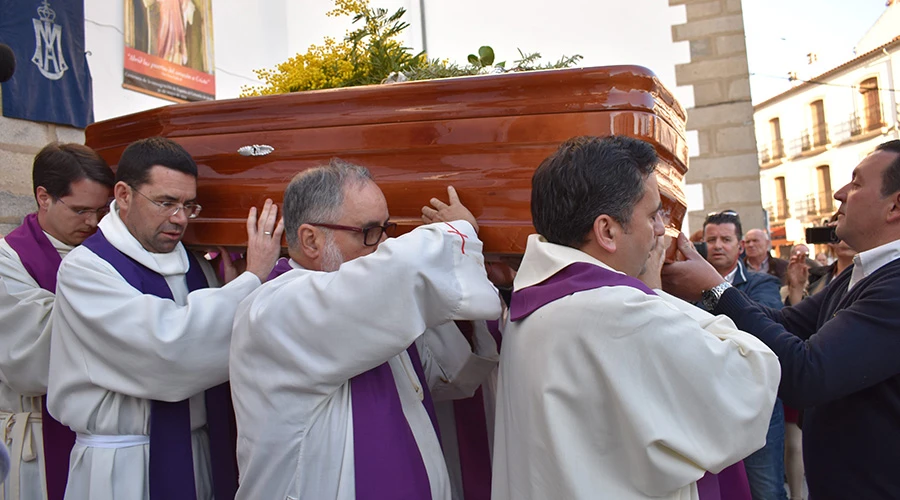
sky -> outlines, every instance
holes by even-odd
[[[677,88],[675,84],[675,65],[689,62],[688,42],[672,43],[671,26],[685,22],[684,5],[669,7],[669,0],[554,0],[550,9],[546,0],[424,0],[429,56],[449,59],[461,63],[481,45],[492,45],[499,60],[516,60],[519,48],[526,52],[542,52],[545,61],[555,60],[563,55],[580,54],[585,57],[580,66],[639,64],[652,69],[687,108],[694,103],[690,87]],[[757,103],[791,87],[786,77],[789,71],[807,72],[806,53],[818,52],[823,70],[853,58],[853,47],[885,9],[885,0],[743,0],[743,6],[753,101]],[[333,0],[306,0],[300,2],[281,0],[258,0],[268,10],[277,5],[287,5],[286,17],[292,20],[284,41],[276,43],[285,53],[276,60],[320,43],[324,35],[341,37],[350,24],[348,18],[328,18],[323,14],[334,7]],[[256,62],[245,68],[229,63],[218,90],[219,98],[235,97],[242,86],[255,80],[250,69],[270,64],[260,64],[260,50],[244,40],[233,40],[237,47],[225,46],[227,38],[217,40],[217,53],[230,53],[244,46],[256,56],[241,59]],[[400,6],[408,10],[404,19],[412,25],[403,33],[404,42],[416,50],[422,49],[420,0],[370,0],[372,5],[386,8],[392,12]],[[226,0],[225,4],[241,5],[250,0]],[[229,84],[229,73],[239,78]]]
[[[744,0],[742,4],[747,41],[748,59],[751,76],[751,88],[753,103],[759,103],[790,88],[791,84],[786,77],[790,71],[816,74],[838,65],[854,57],[853,48],[885,9],[885,0]],[[810,51],[819,55],[819,67],[807,72],[807,55]]]

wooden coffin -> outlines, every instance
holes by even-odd
[[[516,255],[524,252],[527,236],[533,232],[530,211],[530,182],[534,168],[563,141],[573,136],[623,134],[653,143],[660,156],[659,182],[672,230],[679,228],[686,209],[682,180],[687,169],[684,110],[650,70],[636,66],[614,66],[512,73],[295,93],[284,95],[173,105],[93,124],[86,130],[86,142],[114,166],[125,147],[134,140],[159,134],[183,144],[199,165],[198,201],[204,210],[188,227],[184,242],[197,246],[242,246],[246,241],[245,219],[249,208],[271,198],[280,204],[285,186],[296,173],[338,157],[370,168],[386,196],[392,218],[406,231],[420,224],[420,209],[433,197],[446,198],[446,185],[455,185],[463,202],[478,219],[487,254]],[[238,150],[253,145],[269,145],[273,152],[259,156],[243,156]]]

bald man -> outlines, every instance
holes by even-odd
[[[788,261],[772,256],[770,252],[771,248],[771,242],[767,231],[760,229],[751,229],[746,232],[743,240],[745,253],[744,262],[748,269],[752,271],[767,273],[776,277],[784,283],[785,276],[787,272],[788,265]]]

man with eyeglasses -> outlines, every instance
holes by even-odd
[[[61,500],[64,492],[69,456],[75,435],[51,417],[46,408],[47,379],[50,364],[51,314],[55,301],[57,271],[63,257],[97,230],[98,222],[106,212],[114,177],[113,172],[102,158],[90,148],[77,144],[52,143],[46,146],[36,155],[33,165],[33,188],[38,211],[26,216],[23,224],[0,241],[0,276],[6,286],[0,289],[0,323],[4,332],[0,337],[0,440],[9,443],[12,454],[12,472],[7,483],[0,487],[4,499]]]
[[[237,481],[228,379],[228,354],[233,316],[237,304],[261,284],[273,267],[279,251],[283,224],[277,223],[277,208],[268,199],[258,218],[256,206],[248,214],[247,271],[238,275],[231,262],[225,262],[226,285],[216,289],[217,279],[209,262],[187,251],[180,241],[190,220],[200,212],[196,192],[197,164],[179,144],[159,136],[134,142],[125,149],[118,163],[111,211],[99,222],[99,231],[66,257],[59,269],[51,346],[48,400],[50,411],[77,433],[66,490],[66,499],[133,500],[227,499],[233,497]]]
[[[803,412],[803,458],[810,499],[900,499],[900,475],[896,474],[900,456],[900,361],[897,354],[900,343],[897,312],[900,308],[900,139],[880,144],[854,168],[850,181],[833,195],[841,203],[835,226],[835,235],[858,252],[850,266],[832,280],[823,291],[782,309],[763,308],[727,282],[698,255],[682,236],[677,246],[688,260],[669,264],[664,272],[667,288],[688,299],[704,298],[714,312],[729,315],[739,327],[763,340],[778,356],[783,371],[779,392],[785,403]],[[795,259],[791,266],[803,265]]]
[[[492,357],[476,355],[454,320],[496,319],[501,313],[500,297],[487,278],[474,216],[454,198],[424,219],[450,221],[423,225],[398,238],[386,239],[393,230],[385,198],[366,168],[334,160],[327,166],[306,170],[294,178],[284,193],[284,215],[290,259],[278,262],[273,278],[240,304],[236,313],[230,363],[232,388],[239,431],[238,458],[241,482],[236,498],[247,500],[285,498],[328,500],[417,499],[450,500],[451,488],[431,397],[469,397],[497,364],[495,349]],[[426,329],[436,330],[424,343],[416,342]],[[470,337],[477,352],[479,340]]]
[[[762,445],[780,374],[775,354],[751,336],[738,330],[728,318],[713,316],[660,290],[660,271],[665,253],[662,205],[655,172],[659,160],[652,145],[631,137],[576,137],[565,142],[537,168],[532,179],[531,209],[536,233],[530,236],[515,281],[501,355],[493,461],[492,500],[599,499],[739,499],[747,484],[726,483],[706,473],[722,471]]]
[[[703,229],[704,240],[707,246],[707,260],[725,280],[744,293],[755,302],[771,308],[780,309],[783,305],[780,292],[781,285],[779,279],[771,274],[748,271],[740,257],[743,247],[741,220],[737,212],[730,210],[709,214],[704,222]],[[766,437],[765,446],[751,454],[743,460],[753,500],[787,500],[784,486],[784,443],[785,427],[783,406],[781,400],[776,400]],[[705,307],[701,301],[700,306]]]

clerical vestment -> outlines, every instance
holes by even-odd
[[[440,394],[435,395],[435,409],[441,436],[441,442],[449,474],[453,500],[490,500],[491,480],[491,452],[493,436],[497,378],[498,369],[494,367],[484,378],[480,385],[470,392],[444,397]],[[447,325],[459,330],[466,329],[475,350],[486,356],[499,358],[500,336],[497,320],[490,321],[456,322]],[[427,343],[436,337],[430,328],[416,341],[417,345]],[[465,343],[461,335],[444,335],[439,338],[454,342]],[[462,351],[461,345],[457,350]]]
[[[515,284],[515,290],[503,339],[497,404],[492,495],[496,500],[579,499],[607,498],[620,500],[654,498],[699,499],[696,482],[708,471],[717,473],[763,446],[780,378],[779,361],[767,347],[752,336],[738,330],[727,317],[711,315],[659,290],[655,291],[578,250],[550,243],[538,235],[531,235]],[[553,286],[564,288],[549,300],[528,290],[552,291]],[[599,279],[577,281],[593,272],[604,275]],[[561,276],[574,270],[580,271],[558,282]]]
[[[71,456],[67,500],[149,500],[150,425],[152,401],[173,402],[190,401],[190,435],[196,498],[212,499],[212,477],[204,391],[228,380],[228,352],[235,305],[260,285],[259,278],[247,272],[220,288],[206,288],[189,293],[185,277],[191,263],[181,243],[170,254],[148,253],[123,225],[113,202],[112,211],[98,225],[109,244],[129,258],[164,278],[173,299],[144,294],[133,286],[109,263],[84,245],[73,250],[62,263],[58,276],[57,303],[54,310],[48,397],[50,412],[79,435]],[[201,261],[203,272],[209,284],[216,279],[208,263]]]
[[[450,500],[450,484],[435,425],[424,403],[426,392],[414,366],[419,350],[411,346],[425,330],[457,320],[492,319],[500,316],[500,298],[486,276],[480,242],[468,222],[426,224],[406,235],[383,242],[374,253],[343,264],[338,271],[328,273],[294,269],[263,285],[240,305],[236,316],[230,363],[232,388],[238,425],[239,499],[277,498],[331,500],[371,499]],[[448,377],[445,387],[433,386],[435,394],[454,391]]]
[[[73,440],[71,435],[59,437],[56,432],[69,433],[44,413],[42,397],[46,394],[50,352],[50,318],[55,298],[55,277],[60,261],[72,248],[41,229],[36,214],[29,214],[22,225],[0,242],[0,277],[6,286],[0,292],[0,375],[0,434],[12,451],[11,476],[0,489],[0,500],[23,500],[62,499],[69,452]],[[45,490],[48,480],[47,455],[43,452],[46,444],[58,455],[50,458],[50,489]],[[45,431],[52,433],[49,443],[43,440]]]

